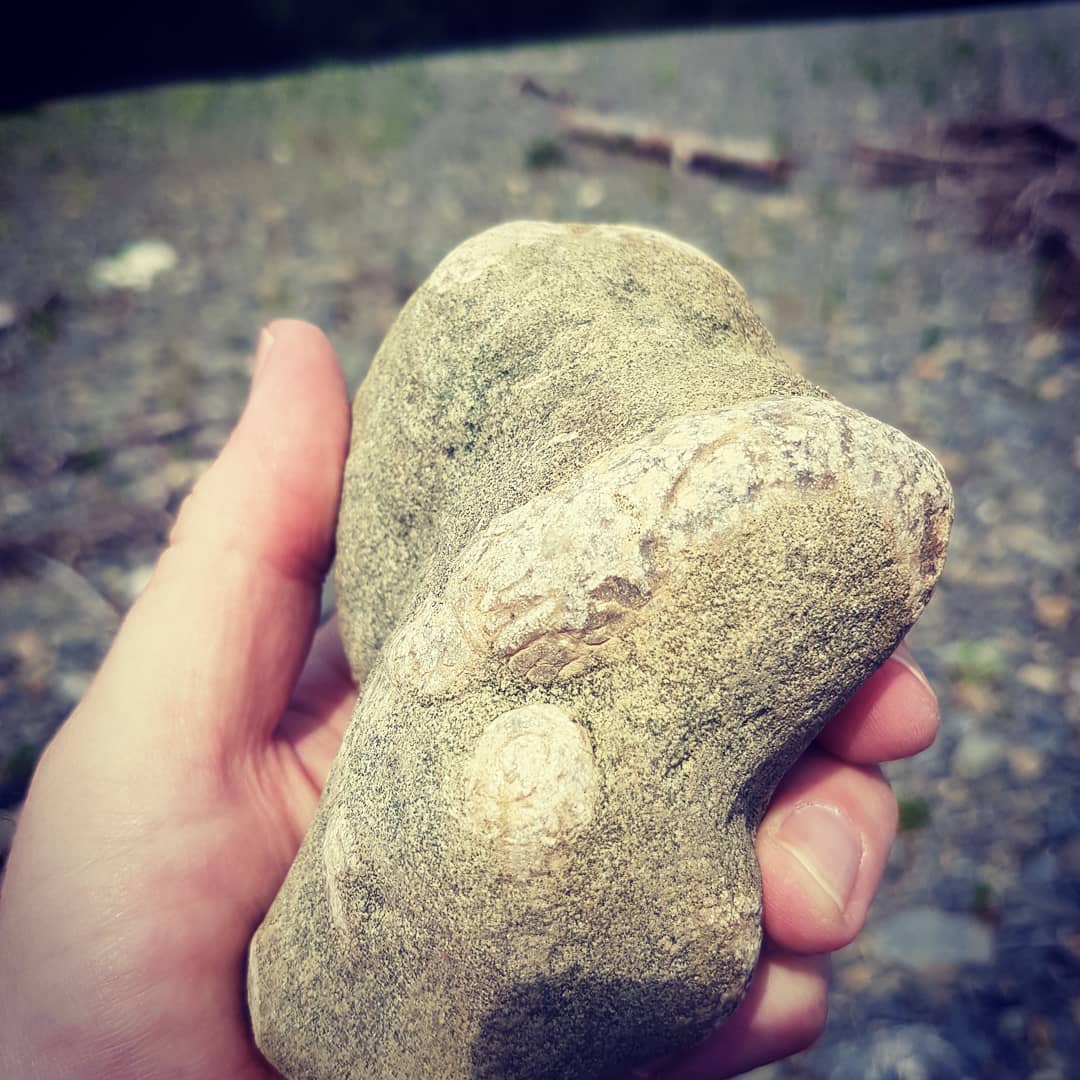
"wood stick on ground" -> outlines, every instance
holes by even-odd
[[[1063,327],[1080,326],[1080,123],[1074,114],[1048,121],[1038,117],[996,116],[951,121],[941,130],[911,135],[907,146],[885,146],[854,143],[851,158],[870,184],[901,185],[930,181],[938,192],[963,199],[975,207],[978,241],[991,246],[1016,245],[1036,259],[1040,321]]]
[[[1067,161],[1076,161],[1080,153],[1080,143],[1067,124],[1055,125],[1037,118],[1005,116],[951,122],[939,133],[917,135],[905,146],[889,146],[855,143],[852,148],[852,159],[872,183],[905,184],[944,175],[963,178],[1013,174],[1019,177],[1016,185],[1018,190],[1024,186],[1027,178]]]
[[[560,128],[566,136],[576,141],[596,146],[614,153],[625,153],[690,171],[704,173],[715,177],[765,185],[782,185],[789,179],[795,165],[793,157],[773,154],[762,143],[719,139],[693,131],[670,131],[640,120],[623,116],[603,114],[578,108],[564,108],[559,115]]]

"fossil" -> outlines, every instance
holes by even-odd
[[[343,637],[362,692],[307,838],[249,953],[249,999],[256,1041],[286,1077],[591,1077],[692,1044],[709,1034],[737,1005],[754,970],[761,939],[761,895],[753,834],[776,784],[851,693],[890,654],[924,607],[942,568],[953,508],[947,479],[933,455],[898,431],[843,405],[787,368],[735,279],[695,248],[643,228],[524,223],[493,228],[451,252],[402,310],[358,393],[339,522],[337,580]]]

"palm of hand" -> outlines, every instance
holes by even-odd
[[[94,691],[47,751],[20,826],[20,844],[12,859],[0,921],[3,983],[18,987],[22,1037],[29,1042],[41,1031],[57,1053],[54,1075],[273,1077],[250,1039],[242,993],[246,943],[288,871],[357,695],[332,625],[321,634],[280,725],[262,744],[244,751],[229,740],[199,749],[193,757],[175,754],[147,761],[138,753],[117,755],[93,711]],[[36,837],[48,837],[48,847],[29,850]],[[73,813],[81,804],[94,807],[92,815]]]
[[[337,361],[324,337],[302,324],[279,322],[258,363],[254,390],[236,433],[182,510],[173,539],[87,695],[45,754],[23,813],[0,899],[0,987],[17,989],[0,1025],[0,1072],[10,1076],[272,1077],[251,1041],[244,1009],[243,974],[247,943],[280,886],[306,830],[357,694],[333,623],[312,639],[322,578],[329,562],[342,463],[348,436],[348,409]],[[824,1017],[823,953],[846,943],[857,932],[877,884],[895,823],[895,805],[877,771],[861,765],[920,750],[934,735],[937,706],[904,660],[881,669],[779,790],[759,834],[769,948],[745,1003],[715,1039],[669,1066],[681,1077],[726,1075],[792,1052],[819,1033]],[[843,897],[818,871],[820,859],[783,824],[807,805],[844,818],[859,837],[859,855]]]

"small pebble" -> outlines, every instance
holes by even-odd
[[[94,672],[90,671],[71,671],[63,674],[54,680],[54,686],[60,697],[73,706],[81,701],[93,678]]]
[[[1043,755],[1036,750],[1026,746],[1009,747],[1007,755],[1010,770],[1014,777],[1022,781],[1029,781],[1037,778],[1042,775],[1045,765]]]
[[[1062,339],[1060,333],[1049,331],[1043,331],[1035,334],[1029,341],[1025,349],[1025,357],[1029,360],[1038,361],[1052,356],[1059,352],[1062,346]]]
[[[827,1047],[817,1063],[821,1069],[820,1075],[831,1080],[959,1080],[973,1075],[972,1064],[937,1030],[921,1023],[897,1027],[885,1028]]]
[[[45,637],[34,629],[24,629],[8,635],[4,642],[4,650],[14,655],[18,660],[17,682],[25,690],[34,694],[43,692],[47,687],[55,667],[55,653]]]
[[[166,242],[152,239],[134,243],[115,256],[99,260],[91,269],[91,281],[100,288],[139,291],[149,291],[158,275],[176,267],[178,259],[175,249]]]
[[[1034,594],[1033,599],[1034,611],[1037,621],[1044,626],[1051,629],[1063,629],[1068,624],[1072,609],[1072,602],[1066,594]]]
[[[969,965],[984,965],[992,963],[994,952],[993,935],[986,925],[974,917],[954,914],[928,907],[919,907],[900,912],[873,925],[866,933],[865,949],[882,960],[921,972],[931,972]]]
[[[515,174],[508,175],[506,182],[506,189],[509,194],[516,197],[525,195],[530,191],[531,185],[529,178],[523,174]]]
[[[809,211],[809,206],[804,197],[794,195],[763,197],[758,204],[758,208],[765,217],[775,221],[789,221],[796,220],[806,217]]]
[[[582,183],[578,190],[576,198],[577,204],[581,209],[593,209],[599,206],[604,200],[606,196],[606,187],[600,179],[592,178]]]
[[[1026,686],[1048,695],[1058,693],[1061,688],[1059,674],[1055,669],[1045,665],[1030,663],[1022,666],[1017,670],[1016,674],[1019,681]]]
[[[154,563],[148,563],[130,570],[126,578],[126,593],[133,602],[142,592],[149,581],[154,569]]]
[[[1005,758],[1006,746],[1004,740],[999,737],[972,731],[961,739],[951,757],[950,770],[953,776],[966,780],[975,780],[993,771]]]
[[[955,705],[959,708],[967,710],[978,716],[989,716],[997,710],[999,703],[999,696],[992,690],[983,684],[965,679],[961,679],[952,686],[952,694]]]
[[[1037,384],[1036,391],[1040,399],[1050,401],[1057,400],[1064,396],[1068,388],[1067,382],[1061,374],[1057,373],[1041,379]]]
[[[856,962],[845,967],[839,974],[839,979],[846,990],[853,992],[863,992],[870,988],[878,978],[878,971],[875,965],[861,962]]]

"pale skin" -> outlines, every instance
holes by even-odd
[[[316,632],[320,586],[331,560],[336,509],[349,429],[349,407],[337,358],[322,332],[302,322],[278,321],[263,334],[248,405],[228,444],[182,507],[168,546],[83,700],[46,750],[23,809],[0,896],[0,1075],[13,1078],[260,1078],[274,1076],[251,1041],[245,1010],[244,969],[247,942],[273,899],[307,828],[357,694],[333,621]],[[853,940],[863,924],[895,833],[897,810],[878,763],[917,753],[935,738],[938,720],[937,699],[903,645],[824,732],[775,795],[757,837],[764,886],[766,947],[749,992],[735,1015],[706,1043],[687,1054],[642,1068],[637,1076],[726,1077],[798,1051],[820,1035],[826,1015],[828,954]]]

